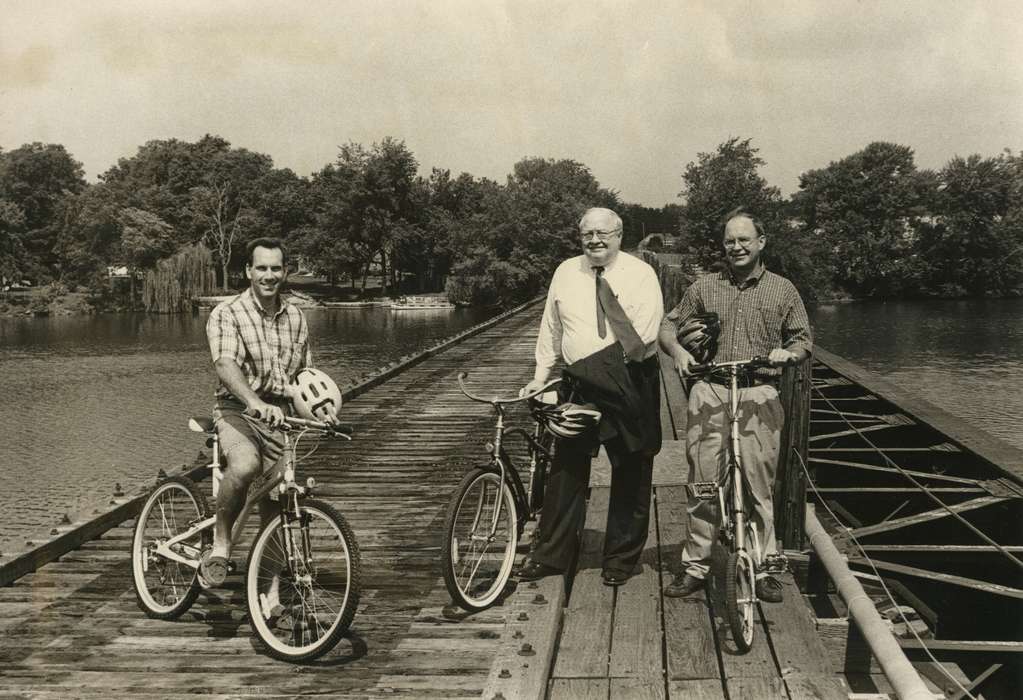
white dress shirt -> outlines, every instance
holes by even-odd
[[[534,380],[546,382],[560,355],[568,365],[615,343],[617,339],[609,321],[606,325],[606,335],[602,338],[597,334],[596,275],[587,256],[581,255],[564,261],[556,270],[551,281],[535,350],[536,366]],[[663,314],[663,298],[656,274],[651,266],[632,255],[619,251],[614,261],[604,267],[603,277],[610,286],[631,323],[647,347],[646,358],[655,355],[659,327]]]

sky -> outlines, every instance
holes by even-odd
[[[786,195],[798,189],[799,174],[848,156],[877,140],[913,147],[918,167],[941,168],[952,156],[1023,151],[1023,3],[986,1],[695,1],[512,0],[206,1],[0,0],[0,147],[7,151],[28,142],[61,143],[82,163],[89,181],[152,139],[196,140],[208,132],[272,157],[275,164],[307,177],[335,159],[338,145],[353,141],[368,145],[389,136],[406,142],[424,174],[437,167],[503,181],[515,163],[525,157],[570,158],[587,166],[603,186],[618,191],[624,201],[657,207],[679,202],[684,166],[731,137],[750,138],[766,163],[760,173]]]

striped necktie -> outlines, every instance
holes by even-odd
[[[606,325],[609,321],[616,337],[621,344],[629,361],[641,361],[645,353],[646,347],[622,308],[609,284],[603,277],[604,266],[594,266],[596,285],[596,303],[598,334],[601,338],[606,337]]]

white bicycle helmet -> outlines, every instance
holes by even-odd
[[[331,418],[337,418],[342,405],[341,391],[334,381],[323,371],[312,368],[304,368],[297,373],[290,383],[290,391],[292,403],[298,415],[303,418],[311,420],[326,421]]]
[[[547,428],[557,437],[568,439],[574,438],[597,426],[601,418],[601,413],[593,404],[584,404],[564,403],[545,409],[543,412]]]

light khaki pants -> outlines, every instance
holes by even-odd
[[[739,414],[739,441],[741,462],[753,496],[754,506],[753,518],[764,556],[776,553],[773,517],[772,491],[777,468],[781,429],[784,421],[784,412],[776,387],[767,384],[740,389]],[[725,474],[730,437],[729,410],[729,388],[699,380],[694,384],[688,398],[687,458],[689,465],[689,481],[721,481]],[[693,499],[687,506],[689,517],[688,538],[682,554],[682,569],[694,577],[706,578],[710,565],[712,544],[717,535],[719,513],[716,501],[701,501]]]

